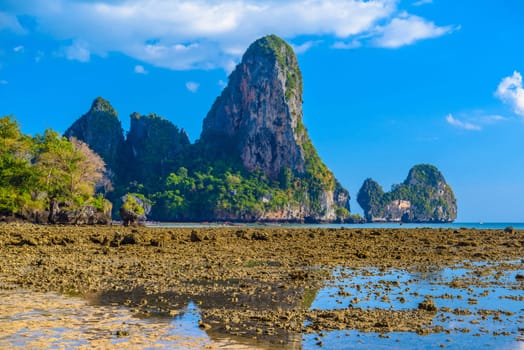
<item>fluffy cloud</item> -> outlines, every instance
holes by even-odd
[[[71,40],[74,44],[67,49],[66,57],[86,62],[92,54],[104,55],[108,52],[119,52],[152,65],[175,69],[205,69],[222,67],[230,71],[250,42],[271,32],[290,40],[305,36],[333,36],[340,42],[333,47],[355,47],[355,38],[366,38],[366,42],[382,47],[397,47],[411,44],[418,40],[435,37],[450,32],[450,27],[440,27],[422,18],[406,14],[399,9],[399,0],[292,0],[288,1],[270,0],[264,2],[256,0],[148,0],[113,0],[87,1],[83,0],[21,1],[8,0],[12,14],[8,14],[11,21],[16,20],[16,15],[27,15],[35,18],[38,23],[38,30],[58,40]],[[299,52],[312,48],[318,41],[312,40],[296,47]]]
[[[193,93],[196,93],[198,90],[200,86],[200,84],[195,82],[190,81],[185,84],[187,90]]]
[[[145,69],[142,65],[136,65],[134,68],[134,72],[138,74],[148,74],[148,71],[146,70]]]
[[[455,127],[466,130],[471,131],[480,131],[481,129],[480,125],[473,124],[469,122],[465,122],[454,118],[452,114],[447,114],[446,119],[447,123]]]
[[[90,59],[90,52],[86,43],[82,41],[75,41],[73,44],[64,48],[64,53],[66,58],[70,60],[76,60],[82,62],[88,62]]]
[[[522,75],[518,71],[514,71],[512,76],[510,76],[503,78],[499,85],[495,93],[495,96],[502,100],[505,103],[509,104],[513,109],[514,113],[524,117],[524,91],[522,79]]]
[[[24,46],[22,45],[20,45],[13,48],[14,53],[15,52],[17,53],[19,52],[23,52],[24,50]]]
[[[372,40],[373,44],[379,47],[390,48],[397,48],[403,46],[412,44],[417,41],[424,39],[433,38],[441,36],[450,33],[459,28],[451,26],[441,27],[420,17],[403,13],[402,15],[394,19],[385,26],[378,29],[379,35],[378,37]]]
[[[333,44],[332,47],[338,49],[354,49],[358,48],[362,46],[362,44],[360,41],[356,40],[351,40],[353,41],[347,42],[338,41]]]

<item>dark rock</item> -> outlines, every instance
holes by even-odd
[[[93,102],[89,111],[72,124],[63,135],[69,138],[74,137],[85,143],[95,152],[102,157],[108,168],[114,172],[118,170],[117,167],[118,160],[124,141],[123,131],[116,112],[108,101],[98,96]]]
[[[436,305],[432,299],[428,298],[426,298],[423,302],[419,303],[418,308],[419,310],[423,310],[431,312],[437,312],[438,310],[437,306]]]
[[[504,231],[505,233],[514,234],[516,232],[514,228],[511,226],[509,226],[505,228]]]
[[[252,239],[255,240],[265,240],[265,241],[269,240],[269,236],[267,232],[263,231],[257,231],[252,234]]]

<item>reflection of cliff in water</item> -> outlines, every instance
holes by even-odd
[[[302,331],[305,319],[303,311],[309,309],[317,294],[318,289],[306,289],[288,283],[279,285],[255,280],[234,280],[223,281],[195,281],[191,283],[191,293],[178,293],[175,286],[164,292],[156,292],[144,287],[128,291],[108,291],[97,294],[90,299],[93,303],[101,305],[122,305],[130,307],[132,311],[145,317],[157,316],[173,318],[173,322],[189,313],[195,314],[198,322],[195,326],[206,333],[212,341],[222,343],[234,340],[234,344],[244,344],[250,348],[271,349],[302,349]]]

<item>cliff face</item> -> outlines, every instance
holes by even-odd
[[[113,171],[117,171],[118,158],[124,142],[123,131],[116,112],[109,102],[98,96],[93,102],[89,111],[72,124],[63,135],[69,138],[74,137],[86,143],[91,149],[101,156],[105,162],[107,167]]]
[[[296,57],[291,47],[276,36],[268,36],[254,42],[245,53],[241,62],[230,76],[229,83],[215,103],[205,119],[200,141],[213,146],[234,151],[248,171],[261,170],[272,178],[277,178],[283,167],[287,167],[298,173],[303,173],[305,169],[305,155],[302,146],[305,140],[305,129],[301,126],[302,110],[302,80]]]
[[[380,185],[370,178],[365,181],[358,194],[357,201],[363,209],[367,220],[373,222],[451,222],[455,220],[457,215],[457,205],[455,196],[452,189],[446,182],[444,177],[436,167],[426,164],[421,164],[413,167],[410,171],[407,178],[402,184],[393,186],[392,191],[385,193]]]
[[[181,164],[181,159],[182,153],[190,144],[189,139],[184,130],[180,130],[173,124],[169,121],[154,114],[143,116],[137,113],[133,113],[130,117],[130,129],[126,138],[122,160],[122,177],[128,181],[135,181],[152,186],[152,182],[157,182],[176,170]]]
[[[302,122],[302,78],[296,57],[291,47],[277,36],[271,35],[257,40],[248,48],[241,61],[230,77],[228,85],[217,99],[203,122],[203,129],[199,143],[205,145],[206,149],[216,152],[218,157],[225,155],[241,162],[244,168],[250,171],[260,170],[272,179],[278,179],[287,171],[302,184],[294,190],[303,194],[299,205],[283,207],[279,212],[271,212],[263,214],[269,218],[277,217],[286,220],[299,220],[304,218],[314,220],[335,220],[337,217],[336,208],[343,208],[349,212],[349,193],[338,184],[333,175],[320,159],[312,143]]]

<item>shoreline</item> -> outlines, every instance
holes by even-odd
[[[423,333],[443,331],[433,324],[434,310],[421,307],[408,312],[388,311],[382,309],[367,311],[358,307],[331,312],[310,309],[312,299],[325,282],[333,279],[333,272],[340,268],[358,270],[373,268],[382,271],[398,270],[411,272],[450,267],[466,262],[502,263],[489,269],[524,269],[524,261],[521,253],[524,242],[524,231],[452,229],[325,228],[247,227],[159,228],[111,226],[44,226],[25,224],[2,224],[0,228],[1,289],[11,286],[39,292],[56,292],[66,295],[82,296],[94,304],[124,306],[137,314],[173,317],[190,302],[195,302],[202,311],[201,328],[210,333],[251,338],[277,344],[293,334],[326,331],[332,329],[343,329],[385,333],[398,331]],[[384,319],[396,320],[392,322],[380,323]],[[503,264],[508,261],[515,261],[513,265]],[[478,273],[483,274],[482,267],[478,267]],[[310,326],[303,326],[308,319]]]

